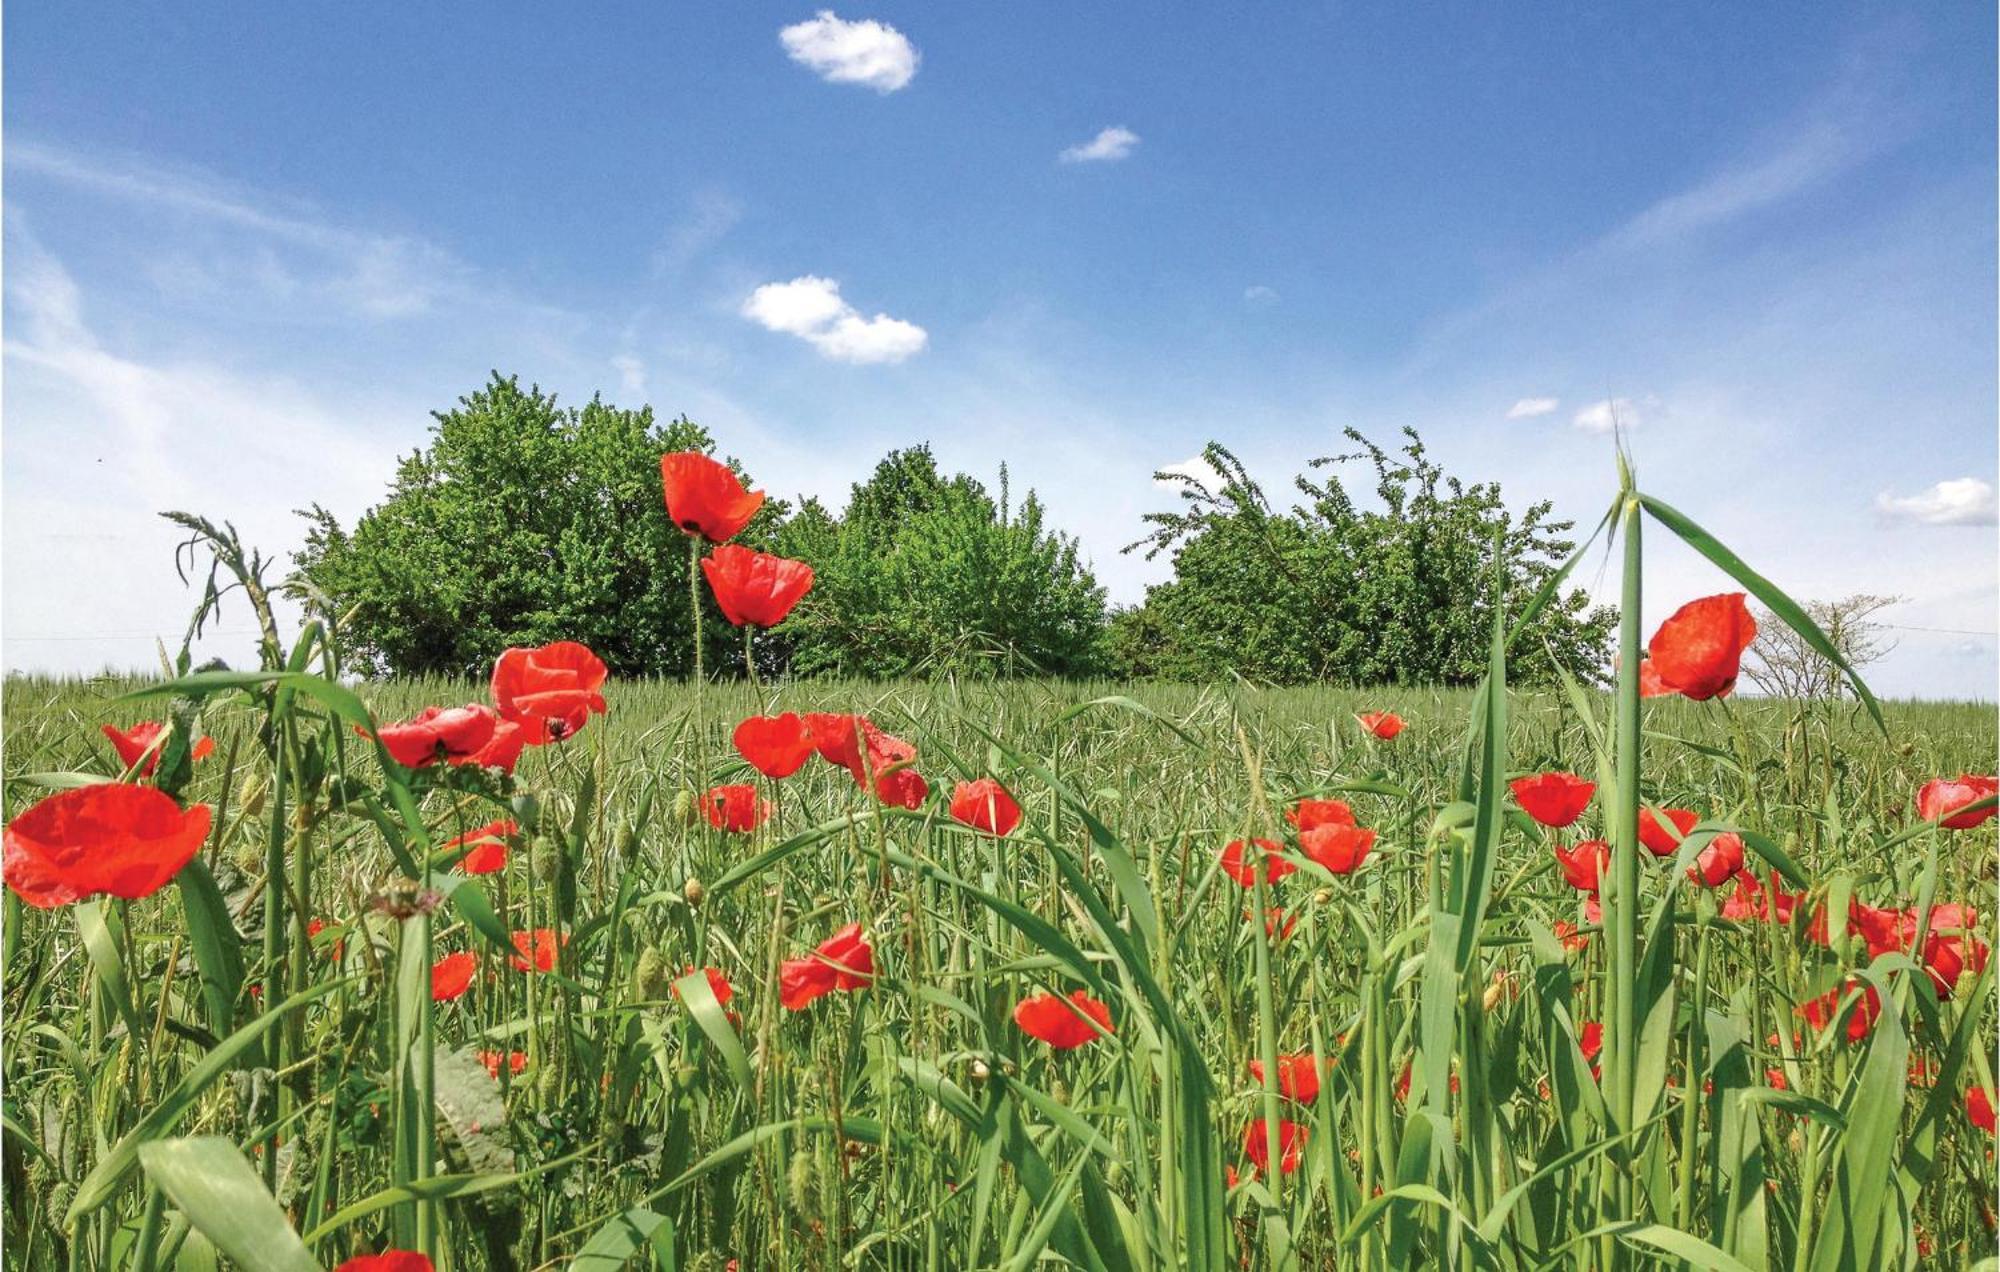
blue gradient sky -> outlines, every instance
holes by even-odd
[[[5,16],[5,448],[0,649],[10,669],[145,665],[157,634],[176,642],[191,599],[174,577],[163,506],[228,516],[270,550],[297,542],[296,508],[317,500],[349,518],[379,497],[395,456],[422,444],[429,416],[499,367],[579,400],[595,393],[704,421],[774,494],[839,496],[887,447],[928,440],[950,465],[1036,487],[1121,601],[1165,571],[1119,551],[1170,498],[1150,475],[1221,439],[1274,488],[1354,424],[1382,440],[1413,424],[1452,470],[1594,519],[1614,481],[1607,401],[1628,425],[1643,484],[1703,521],[1795,594],[1897,593],[1901,646],[1872,678],[1884,693],[1992,697],[1995,679],[1995,15],[1986,5],[1297,6],[1242,16],[1078,6],[870,6],[815,29],[832,61],[791,57],[780,33],[816,11],[749,3],[707,6],[12,6]],[[1723,581],[1658,535],[1646,602],[1653,617]],[[1091,161],[1061,158],[1114,127],[1137,137]],[[841,53],[873,55],[874,82],[838,82]],[[814,280],[747,305],[760,286]]]

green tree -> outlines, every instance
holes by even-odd
[[[1174,579],[1150,589],[1142,606],[1117,614],[1106,642],[1122,674],[1200,681],[1235,673],[1280,684],[1324,680],[1361,684],[1468,684],[1483,673],[1493,614],[1496,550],[1510,610],[1522,609],[1571,549],[1569,521],[1551,520],[1548,502],[1536,503],[1517,518],[1503,504],[1497,483],[1463,484],[1430,459],[1413,429],[1393,455],[1349,429],[1360,451],[1310,461],[1314,471],[1365,459],[1371,467],[1380,510],[1359,508],[1336,472],[1322,480],[1294,479],[1304,502],[1277,512],[1234,455],[1216,443],[1203,452],[1215,476],[1207,481],[1183,473],[1159,474],[1182,485],[1183,510],[1148,515],[1152,533],[1125,550],[1172,554]],[[1599,677],[1609,652],[1613,613],[1574,589],[1551,603],[1518,642],[1509,672],[1524,683],[1550,679],[1558,665],[1588,680]]]
[[[363,671],[402,674],[483,674],[506,646],[569,639],[586,643],[619,675],[684,674],[690,662],[687,540],[666,518],[657,465],[665,451],[711,448],[707,432],[683,418],[661,425],[648,408],[624,411],[594,398],[580,409],[558,407],[555,397],[496,374],[486,386],[435,417],[430,444],[401,461],[387,498],[347,530],[323,508],[310,509],[307,542],[295,560],[302,578],[344,622]],[[708,655],[717,666],[740,660],[740,651],[704,590]],[[769,502],[745,535],[755,541],[783,518],[783,506]]]
[[[1009,508],[1004,467],[999,502],[971,477],[942,475],[927,445],[890,452],[867,481],[854,485],[844,515],[838,518],[811,500],[774,536],[777,551],[809,561],[815,569],[815,589],[774,639],[771,656],[789,658],[793,672],[881,677],[948,673],[1083,675],[1099,670],[1105,595],[1081,561],[1075,541],[1046,527],[1044,509],[1032,492],[1018,509]]]

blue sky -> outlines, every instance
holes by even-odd
[[[1795,594],[1898,593],[1899,649],[1872,677],[1885,693],[1992,697],[1995,677],[1995,15],[1973,5],[1294,6],[1243,16],[1110,6],[589,6],[13,6],[5,18],[4,664],[13,669],[144,665],[156,634],[176,643],[188,607],[156,509],[183,506],[226,517],[274,552],[297,542],[296,508],[317,500],[350,518],[372,502],[439,409],[499,368],[581,400],[593,393],[699,419],[775,493],[840,497],[887,447],[929,440],[945,461],[990,480],[1002,460],[1083,543],[1115,599],[1133,601],[1165,568],[1118,552],[1171,497],[1150,476],[1221,439],[1277,489],[1351,423],[1383,440],[1414,424],[1451,470],[1590,519],[1611,491],[1613,405],[1650,489],[1698,517]],[[1649,618],[1723,581],[1655,534]],[[242,654],[240,613],[215,648]]]

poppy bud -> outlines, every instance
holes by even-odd
[[[635,967],[634,990],[639,998],[648,1000],[662,998],[665,994],[669,983],[668,968],[665,960],[656,947],[649,945],[642,951]]]
[[[680,790],[675,793],[672,816],[675,822],[684,825],[693,825],[698,818],[697,803],[694,793],[688,790]]]
[[[699,1072],[697,1068],[691,1065],[682,1064],[675,1069],[673,1077],[673,1088],[676,1093],[685,1093],[693,1090],[699,1080]]]
[[[1482,1008],[1484,1012],[1491,1013],[1500,1005],[1506,992],[1506,983],[1502,981],[1496,981],[1488,985],[1482,996]]]
[[[686,880],[683,889],[683,897],[691,907],[700,907],[705,897],[705,889],[698,878],[691,877]]]
[[[560,1066],[553,1064],[543,1064],[536,1067],[535,1084],[539,1097],[547,1103],[557,1103],[561,1095],[561,1077],[559,1072]]]
[[[533,856],[536,877],[545,883],[555,884],[561,874],[563,862],[563,849],[560,843],[547,837],[537,839]]]
[[[969,1076],[974,1083],[983,1084],[990,1078],[991,1071],[986,1062],[982,1059],[975,1058],[970,1065]]]
[[[1315,903],[1322,906],[1332,904],[1334,897],[1333,889],[1328,888],[1321,888],[1315,892],[1314,897]]]
[[[243,797],[240,806],[243,815],[251,817],[259,815],[264,807],[266,796],[266,784],[260,779],[254,779],[248,791]]]
[[[794,1153],[787,1174],[787,1187],[788,1197],[794,1209],[804,1216],[816,1213],[816,1170],[818,1154],[810,1152]]]
[[[532,835],[539,828],[540,803],[536,796],[524,792],[515,796],[511,802],[516,821],[524,834]]]
[[[628,823],[621,823],[616,832],[615,846],[618,857],[629,866],[635,861],[638,853],[639,837],[635,829]]]

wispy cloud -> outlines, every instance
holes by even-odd
[[[1505,417],[1511,420],[1534,418],[1548,415],[1556,411],[1560,404],[1559,398],[1551,397],[1530,397],[1517,400],[1507,412]]]
[[[695,192],[685,212],[668,226],[654,255],[655,272],[666,275],[678,273],[722,241],[741,221],[744,215],[743,204],[727,191],[717,187],[705,187]]]
[[[1266,306],[1278,303],[1281,294],[1275,289],[1267,285],[1255,284],[1246,288],[1242,296],[1246,303],[1257,306]]]
[[[837,281],[809,274],[786,282],[762,284],[744,301],[742,315],[772,331],[793,335],[805,340],[831,360],[860,364],[898,363],[925,349],[929,337],[921,326],[881,313],[867,319],[841,297]]]
[[[319,291],[327,300],[359,316],[381,319],[405,318],[427,312],[445,295],[468,286],[470,271],[447,252],[418,237],[362,232],[342,227],[303,210],[276,210],[269,200],[256,200],[196,171],[168,169],[136,161],[108,160],[21,140],[6,147],[6,167],[207,222],[243,230],[314,257]],[[267,267],[262,277],[273,284],[291,286],[296,279]],[[231,259],[221,265],[240,274],[242,262]],[[184,259],[179,266],[185,272],[192,266]]]
[[[1126,159],[1140,142],[1140,135],[1121,125],[1105,127],[1090,140],[1067,148],[1060,152],[1059,161],[1066,163],[1110,162]]]
[[[885,94],[907,87],[917,70],[921,56],[908,38],[892,26],[872,20],[849,21],[838,18],[831,10],[821,10],[811,19],[780,29],[780,40],[791,59],[814,70],[826,82],[860,84]]]
[[[1973,476],[1941,481],[1913,495],[1899,497],[1885,490],[1876,498],[1876,508],[1885,518],[1934,526],[1993,525],[2000,521],[2000,511],[1994,486]]]
[[[1616,429],[1630,430],[1640,425],[1642,417],[1637,406],[1628,398],[1618,397],[1592,403],[1578,411],[1573,418],[1574,427],[1592,433],[1608,433]]]

